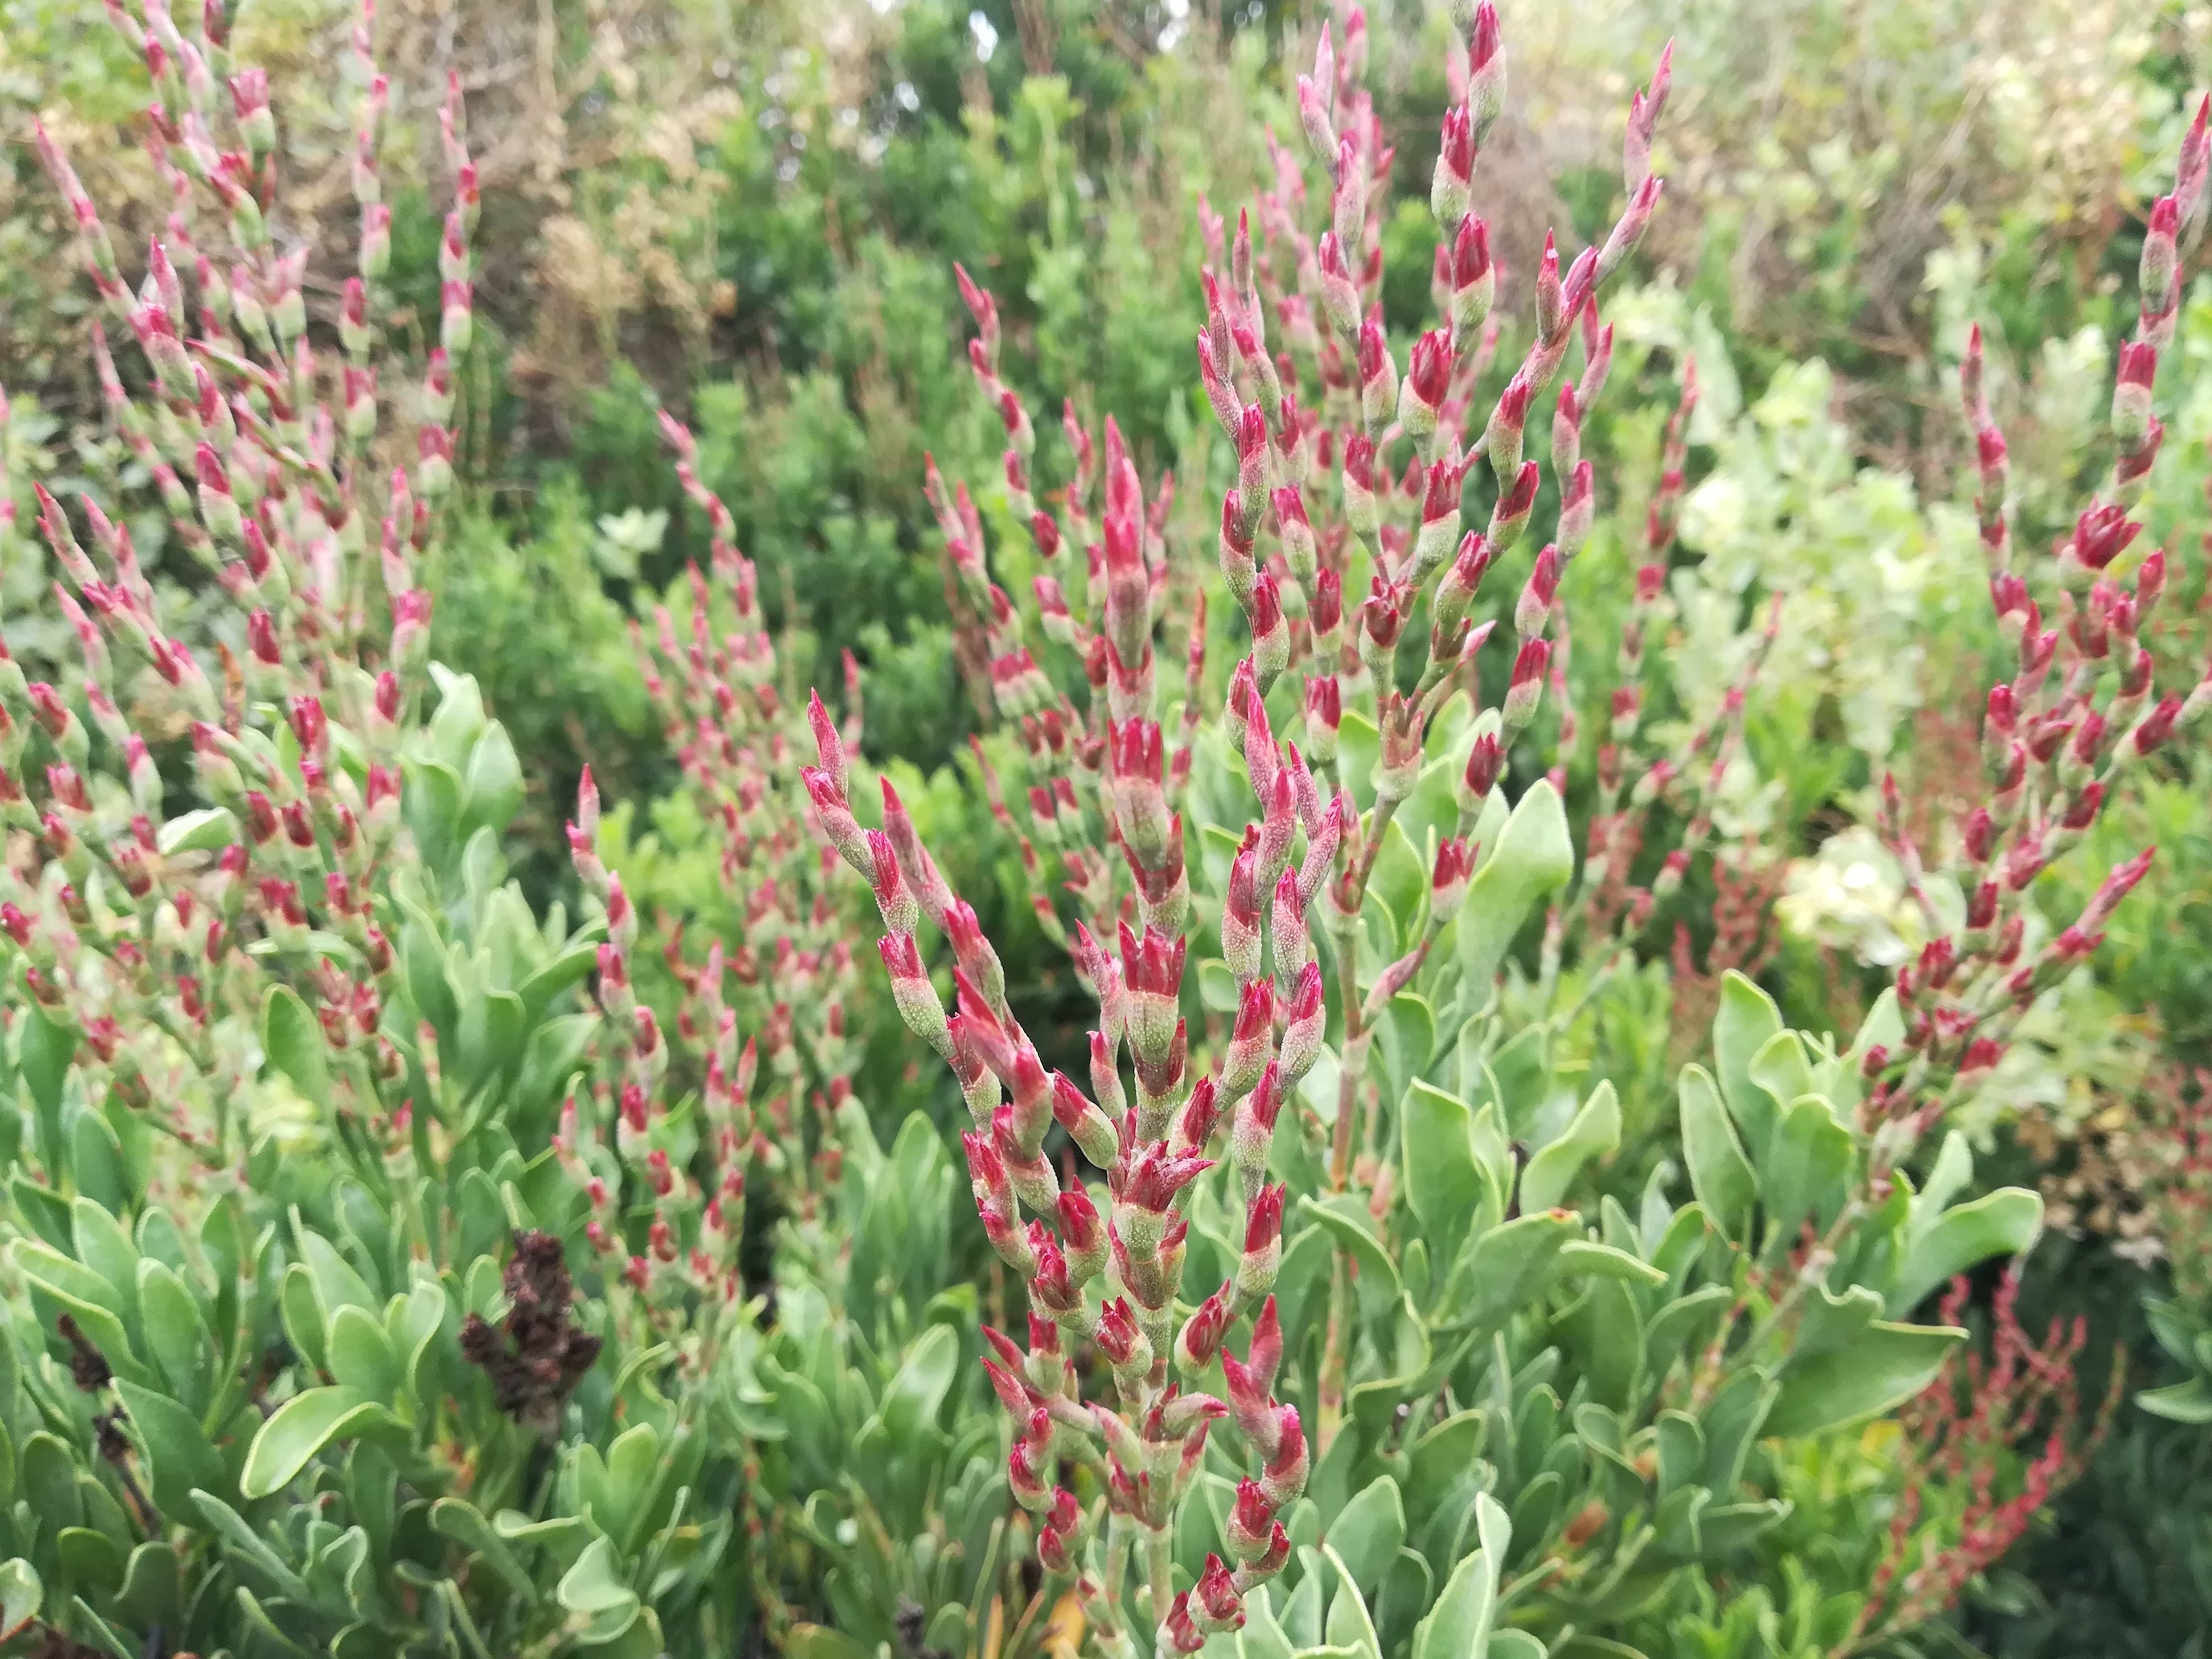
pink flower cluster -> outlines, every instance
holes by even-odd
[[[2112,476],[2052,551],[2046,578],[2057,587],[2048,614],[2033,593],[2046,573],[2016,569],[2007,505],[2008,449],[1988,401],[1981,331],[1974,328],[1960,372],[1961,400],[1977,444],[1979,526],[1998,627],[2016,657],[2016,672],[1989,689],[1981,734],[1989,792],[1960,823],[1950,868],[1967,897],[1963,928],[1947,927],[1924,887],[1925,852],[1905,828],[1905,809],[1894,779],[1884,779],[1881,828],[1935,935],[1895,978],[1905,1034],[1898,1049],[1868,1055],[1869,1076],[1880,1079],[1865,1107],[1883,1169],[1916,1143],[1960,1091],[1972,1088],[2002,1058],[2013,1024],[2037,995],[2097,948],[2106,920],[2148,870],[2151,849],[2116,866],[2077,918],[2048,941],[2031,941],[2026,892],[2043,870],[2084,838],[2126,775],[2212,710],[2212,669],[2185,693],[2160,692],[2147,634],[2168,586],[2168,554],[2153,547],[2119,575],[2143,526],[2133,514],[2164,434],[2149,404],[2159,356],[2172,342],[2179,306],[2179,234],[2203,223],[2212,155],[2212,100],[2206,100],[2182,143],[2176,190],[2153,208],[2141,259],[2138,328],[2119,353],[2111,422],[2117,454]]]

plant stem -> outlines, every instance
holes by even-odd
[[[1166,1526],[1148,1533],[1146,1544],[1152,1618],[1156,1630],[1166,1623],[1173,1598],[1171,1536]],[[1156,1640],[1156,1649],[1164,1646]]]
[[[1348,1254],[1340,1249],[1334,1260],[1321,1375],[1315,1438],[1317,1455],[1325,1455],[1341,1423],[1347,1375],[1352,1289]]]

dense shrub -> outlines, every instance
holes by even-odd
[[[991,295],[970,285],[976,378],[1008,434],[996,518],[932,471],[928,489],[1021,770],[988,786],[1048,933],[1065,939],[1100,1008],[1084,1086],[1052,1070],[1011,1008],[1003,963],[887,787],[878,830],[857,822],[842,747],[825,730],[810,784],[826,839],[875,887],[893,995],[962,1088],[972,1191],[994,1250],[1030,1286],[1029,1342],[1000,1338],[993,1382],[1014,1421],[1013,1491],[1036,1516],[1048,1594],[1066,1583],[1109,1652],[1145,1638],[1191,1652],[1231,1629],[1272,1644],[1596,1651],[1621,1636],[1747,1651],[1786,1608],[1793,1652],[1878,1646],[1942,1613],[2008,1545],[2096,1443],[2068,1375],[2085,1333],[2028,1343],[2004,1294],[1971,1425],[1942,1365],[1961,1331],[1909,1318],[1956,1271],[2033,1240],[2041,1206],[2019,1188],[1950,1205],[1972,1179],[1966,1138],[1936,1129],[1979,1093],[2039,1000],[2084,958],[2149,860],[2118,863],[2075,915],[2048,927],[2025,894],[2212,693],[2156,695],[2156,657],[2139,639],[2167,580],[2159,551],[2110,580],[2160,447],[2150,386],[2179,311],[2174,239],[2199,228],[2206,160],[2200,124],[2145,247],[2138,327],[2118,368],[2112,470],[2048,567],[2014,567],[2006,462],[1977,331],[1960,371],[1982,477],[1974,535],[1996,617],[1983,766],[1960,808],[1910,823],[1893,774],[1878,772],[1867,815],[1919,915],[1916,938],[1854,1036],[1790,1032],[1772,1001],[1715,958],[1749,951],[1757,902],[1729,896],[1707,949],[1715,1076],[1685,1067],[1650,1179],[1583,1216],[1558,1206],[1661,1109],[1562,1064],[1573,1024],[1634,962],[1655,915],[1747,874],[1714,831],[1786,617],[1778,579],[1707,556],[1673,572],[1698,383],[1686,365],[1642,536],[1597,743],[1580,877],[1559,788],[1582,762],[1563,577],[1592,535],[1595,478],[1581,431],[1613,363],[1595,292],[1638,237],[1660,192],[1648,163],[1667,70],[1631,106],[1622,216],[1601,247],[1537,266],[1534,336],[1470,449],[1495,276],[1468,179],[1504,85],[1496,14],[1477,8],[1435,167],[1437,328],[1411,343],[1401,381],[1383,321],[1390,160],[1363,84],[1360,19],[1299,83],[1302,123],[1333,187],[1322,235],[1299,229],[1304,180],[1286,157],[1251,219],[1212,228],[1200,375],[1236,461],[1217,532],[1219,581],[1201,575],[1110,422],[1097,444],[1071,410],[1066,462],[1047,491],[1031,415],[996,373],[1003,325]],[[1792,1584],[1640,1630],[1678,1586],[1737,1577],[1789,1508],[1790,1446],[1914,1398],[1925,1450],[1822,1558],[1837,1582]],[[1579,338],[1581,377],[1560,386],[1550,432],[1558,505],[1511,615],[1517,643],[1497,708],[1463,702],[1484,638],[1468,615],[1483,575],[1522,542],[1543,475],[1523,435]],[[1851,746],[1883,760],[1899,711],[1799,674],[1781,697],[1844,707]],[[1655,684],[1645,645],[1679,614],[1688,629],[1705,586],[1710,638]],[[914,930],[927,915],[954,957],[952,1013],[925,970]],[[1486,529],[1461,536],[1462,488],[1479,457],[1494,478]],[[1055,1122],[1108,1186],[1104,1212],[1047,1141]],[[1241,1460],[1209,1448],[1214,1416],[1236,1419]],[[1850,479],[1813,468],[1808,518]],[[1695,940],[1677,954],[1676,1000],[1696,989]],[[1223,642],[1247,653],[1225,683],[1206,665]],[[2026,570],[2065,626],[2045,629]],[[1832,639],[1879,631],[1846,610]],[[1034,608],[993,583],[1028,575]],[[1537,774],[1508,811],[1505,780]]]
[[[1186,27],[1139,8],[917,6],[828,23],[758,8],[721,59],[658,8],[489,21],[460,57],[532,46],[539,77],[424,102],[427,20],[115,8],[119,41],[82,54],[40,162],[90,279],[71,318],[52,269],[15,271],[9,365],[38,389],[0,411],[13,523],[0,777],[9,1325],[0,1345],[0,1644],[51,1653],[977,1652],[1780,1653],[2063,1650],[2121,1616],[2158,1652],[2191,1632],[2196,1514],[2162,1490],[2212,1417],[2199,952],[2143,932],[2195,903],[2203,675],[2201,305],[2181,280],[2204,219],[2205,132],[2177,127],[2180,180],[2106,260],[2124,291],[2022,296],[1968,188],[1893,390],[1945,361],[1965,414],[1871,421],[1828,365],[1781,363],[1912,284],[1846,253],[1863,234],[1924,256],[1886,185],[1786,259],[1820,272],[1794,313],[1746,325],[1769,270],[1625,289],[1648,226],[1726,226],[1773,173],[1730,172],[1727,87],[1687,202],[1660,196],[1672,58],[1630,98],[1620,167],[1572,168],[1595,33],[1535,44],[1536,120],[1512,125],[1497,13]],[[2171,106],[2172,19],[2105,48],[2142,87],[2087,148],[2121,150]],[[137,66],[155,88],[141,165],[85,120]],[[2021,1553],[2057,1498],[2058,1556]],[[2050,199],[2100,200],[2094,162]],[[79,20],[15,7],[46,41]]]

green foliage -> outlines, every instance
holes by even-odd
[[[2014,539],[2056,621],[2037,561],[2106,483],[2111,343],[2133,328],[2139,232],[2100,257],[2074,226],[2134,200],[2179,137],[2179,23],[2158,7],[2061,85],[2031,49],[1985,55],[1945,4],[1858,33],[1826,3],[1692,8],[1697,141],[1676,108],[1656,262],[1685,274],[1603,300],[1619,337],[1570,349],[1572,318],[1455,323],[1459,438],[1434,443],[1359,405],[1355,326],[1313,300],[1325,165],[1271,155],[1312,29],[1267,8],[1164,31],[1154,8],[925,3],[814,19],[623,6],[587,39],[568,13],[471,12],[463,52],[539,64],[478,105],[484,207],[458,202],[412,92],[388,178],[349,179],[364,67],[313,7],[259,8],[237,38],[179,21],[216,71],[276,69],[311,294],[362,270],[373,347],[318,301],[265,333],[182,270],[235,404],[198,407],[129,351],[103,422],[77,363],[84,323],[119,345],[145,274],[64,293],[62,212],[0,194],[1,678],[14,837],[0,1085],[9,1254],[0,1344],[0,1649],[356,1654],[1835,1656],[1969,1636],[1996,1654],[2060,1653],[2125,1622],[2162,1653],[2200,1631],[2204,1310],[2159,1298],[2148,1320],[2163,1356],[2112,1449],[2063,1502],[2058,1543],[1948,1612],[1883,1600],[1894,1552],[1959,1545],[1965,1498],[1901,1524],[1900,1477],[1964,1334],[1942,1286],[2036,1243],[2004,1127],[2025,1107],[2088,1120],[2196,1056],[2202,763],[2169,750],[2116,786],[2085,842],[2008,898],[2033,969],[1996,1067],[1933,1046],[1886,991],[1929,939],[1959,936],[1970,884],[1949,825],[1979,795],[1972,709],[2011,645],[1985,610],[1976,515],[1947,498],[1957,460],[1930,366],[1963,354],[1966,323],[2013,443]],[[1545,459],[1550,385],[1571,367],[1596,520],[1576,533],[1549,476],[1565,573],[1547,677],[1456,664],[1431,561],[1399,599],[1420,475],[1353,513],[1343,440],[1357,431],[1404,463],[1462,459],[1500,346],[1556,348],[1525,447]],[[1354,216],[1398,363],[1447,295],[1423,198],[1466,48],[1441,17],[1372,22],[1366,51],[1395,181]],[[1334,451],[1240,469],[1190,380],[1201,264],[1231,271],[1226,228],[1199,210],[1264,196],[1250,304]],[[1297,729],[1317,785],[1277,851],[1337,836],[1297,895],[1318,968],[1301,1073],[1258,1140],[1230,1081],[1255,986],[1279,997],[1256,1036],[1289,1071],[1286,914],[1229,924],[1265,772]],[[3,0],[9,96],[40,105],[95,185],[162,201],[103,135],[143,104],[148,76],[76,13]],[[1316,644],[1317,590],[1252,497],[1298,673],[1260,665],[1240,706],[1224,666],[1271,650],[1217,498],[1306,490],[1346,632]],[[2192,458],[2212,430],[2201,290],[2184,308],[2154,405],[2170,429],[2134,511],[2179,550],[2209,528]],[[1000,1222],[1071,1214],[1037,1194],[1103,1164],[1115,1234],[1071,1308]],[[1132,1156],[1182,1135],[1192,1079],[1209,1072],[1231,1118],[1178,1150],[1237,1164],[1184,1189],[1176,1235],[1133,1195]],[[1190,948],[1190,969],[1141,1031],[1094,1008],[1122,921]],[[1517,57],[1547,114],[1649,19],[1577,15]],[[958,261],[998,297],[981,358],[1036,434],[1012,480],[961,346]],[[1558,188],[1573,244],[1604,240],[1626,191],[1568,155],[1556,180],[1482,156],[1481,189]],[[1235,1584],[1243,1628],[1179,1626],[1264,1477],[1265,1568]],[[272,310],[299,287],[203,178],[186,191],[191,235],[262,282]],[[1111,733],[1157,716],[1181,817],[1156,837]],[[2099,878],[2144,844],[2160,856],[2136,904],[2056,974]],[[957,959],[873,970],[874,884],[890,945],[916,924],[869,830]],[[1085,567],[1128,532],[1149,570],[1141,629]],[[392,252],[327,267],[331,229],[380,192]],[[96,563],[48,532],[76,605],[52,610],[34,527],[44,484]],[[986,1022],[1095,1091],[1054,1113]],[[216,82],[158,83],[171,106],[250,143]],[[1223,322],[1227,398],[1282,420]],[[258,573],[225,502],[261,501],[276,547]],[[1295,1406],[1311,1455],[1293,1470],[1256,1413]],[[2150,641],[2163,684],[2192,683],[2193,635]],[[1085,653],[1142,642],[1141,694]],[[1320,731],[1298,681],[1340,679],[1345,705]],[[561,131],[526,185],[507,136]],[[2058,1267],[2044,1290],[2111,1302],[2107,1281]],[[969,1127],[975,1234],[945,1133]],[[357,430],[348,366],[384,376]]]

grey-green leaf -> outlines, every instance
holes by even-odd
[[[1620,1147],[1622,1118],[1613,1083],[1608,1079],[1601,1082],[1564,1131],[1536,1152],[1522,1176],[1521,1199],[1524,1212],[1547,1210],[1560,1203],[1582,1167],[1591,1159],[1610,1158]]]
[[[270,1061],[289,1079],[301,1095],[326,1111],[331,1105],[325,1041],[317,1022],[296,993],[286,985],[272,985],[264,1001],[262,1026],[263,1048]]]
[[[1678,1085],[1684,1152],[1696,1197],[1714,1221],[1733,1238],[1743,1239],[1757,1190],[1753,1174],[1712,1079],[1702,1067],[1693,1065],[1684,1068]]]
[[[1564,884],[1573,872],[1573,847],[1563,805],[1547,780],[1538,780],[1515,806],[1492,852],[1484,860],[1472,883],[1457,921],[1459,962],[1468,995],[1483,996],[1522,925],[1539,901]]]
[[[353,1387],[337,1386],[311,1389],[285,1402],[258,1430],[250,1448],[240,1481],[240,1490],[249,1500],[271,1496],[294,1480],[328,1446],[393,1425],[390,1414]]]
[[[1911,1243],[1886,1302],[1892,1316],[1905,1313],[1940,1285],[1993,1255],[2019,1255],[2032,1246],[2042,1225],[2042,1200],[2038,1194],[2024,1188],[2006,1187],[1945,1211]]]
[[[1489,1649],[1491,1627],[1495,1615],[1500,1562],[1510,1527],[1503,1508],[1486,1492],[1476,1498],[1479,1526],[1486,1547],[1474,1551],[1458,1562],[1429,1613],[1415,1628],[1411,1659],[1480,1659]],[[1495,1536],[1496,1547],[1487,1547]]]
[[[1964,1339],[1966,1332],[1954,1328],[1918,1327],[1871,1321],[1848,1342],[1788,1368],[1781,1380],[1780,1388],[1760,1431],[1765,1436],[1793,1438],[1811,1435],[1869,1418],[1911,1398],[1932,1380],[1951,1347]]]

